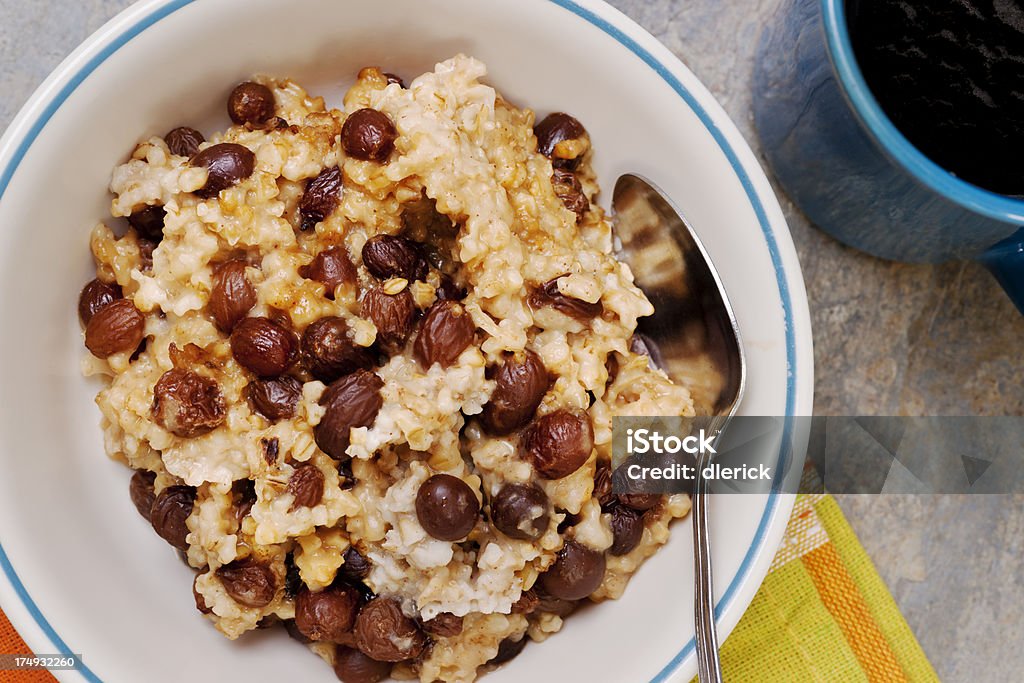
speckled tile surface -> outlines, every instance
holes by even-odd
[[[803,266],[815,335],[817,414],[1024,415],[1024,317],[1020,317],[982,267],[970,262],[917,267],[884,262],[853,252],[813,229],[783,195],[782,201]],[[1024,656],[1024,496],[893,496],[841,496],[840,502],[943,681],[1010,681],[1022,679]],[[761,27],[775,15],[781,0],[611,0],[613,4],[657,36],[691,68],[714,93],[757,152],[751,117],[750,85],[754,52]],[[30,93],[67,53],[128,2],[124,0],[0,0],[0,128],[6,127]]]

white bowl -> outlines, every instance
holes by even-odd
[[[192,574],[135,513],[127,495],[128,470],[105,457],[93,397],[97,387],[78,376],[83,345],[75,311],[78,289],[90,276],[88,230],[107,215],[109,174],[139,140],[177,125],[226,126],[225,98],[232,85],[255,71],[291,76],[314,91],[337,98],[361,66],[375,64],[411,77],[459,51],[484,59],[493,83],[512,101],[539,111],[566,110],[583,120],[594,140],[597,170],[609,196],[613,180],[628,170],[656,180],[687,213],[721,272],[736,310],[751,367],[743,413],[755,415],[809,415],[812,398],[811,333],[802,276],[783,216],[756,159],[712,96],[666,48],[617,11],[596,0],[382,0],[367,2],[328,0],[147,0],[123,12],[78,48],[38,90],[0,141],[0,400],[0,604],[35,653],[82,653],[86,669],[56,673],[62,681],[334,681],[330,668],[280,633],[256,633],[233,644],[220,636],[196,613],[189,591]],[[622,599],[570,618],[564,631],[486,678],[493,683],[521,680],[604,681],[686,681],[693,675],[691,535],[688,522],[681,522],[668,546],[641,569]],[[729,634],[759,586],[783,533],[793,500],[791,495],[744,495],[712,503],[714,552],[721,635]]]

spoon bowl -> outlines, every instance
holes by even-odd
[[[651,346],[656,362],[675,380],[690,386],[698,416],[733,415],[745,390],[746,364],[736,318],[718,273],[697,235],[675,207],[654,184],[638,175],[626,174],[619,178],[614,188],[612,203],[619,258],[631,267],[637,286],[647,295],[655,309],[654,315],[640,319],[637,330]]]

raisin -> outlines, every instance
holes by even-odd
[[[327,408],[314,432],[314,438],[319,448],[328,455],[336,460],[345,460],[349,458],[346,453],[349,443],[351,427],[371,426],[384,401],[380,393],[384,382],[374,373],[364,370],[359,370],[337,380],[326,389],[319,403]]]
[[[318,176],[309,182],[299,203],[300,217],[300,230],[307,231],[326,218],[335,210],[340,201],[342,182],[342,175],[339,167],[335,166],[323,169]]]
[[[290,376],[281,376],[276,378],[262,379],[257,379],[249,383],[247,390],[247,397],[253,410],[272,422],[293,417],[302,394],[302,383]]]
[[[402,278],[410,282],[425,279],[429,266],[423,255],[421,244],[403,237],[386,234],[380,234],[369,239],[364,245],[362,251],[363,264],[372,275],[379,279]]]
[[[154,485],[155,477],[155,473],[144,470],[136,470],[133,474],[130,481],[130,498],[140,515],[148,521],[152,520],[152,510],[155,497]]]
[[[593,433],[590,418],[587,413],[561,409],[537,419],[523,434],[521,447],[540,475],[548,479],[560,479],[578,470],[589,459],[593,446]]]
[[[208,178],[203,187],[195,191],[196,195],[207,199],[217,196],[220,191],[231,187],[251,176],[255,169],[255,154],[247,148],[237,143],[219,143],[200,151],[190,159],[190,164],[195,167],[205,167],[208,171]]]
[[[121,288],[115,283],[110,284],[94,279],[85,285],[80,294],[78,308],[79,317],[83,324],[87,325],[95,314],[110,303],[122,298]]]
[[[503,486],[491,501],[491,519],[494,526],[508,537],[521,540],[537,540],[547,531],[550,520],[549,501],[547,495],[538,487],[532,484],[509,483]]]
[[[342,683],[377,683],[389,677],[391,672],[391,664],[373,659],[357,649],[345,645],[336,647],[334,670],[337,677]]]
[[[568,540],[558,554],[555,563],[539,577],[539,582],[544,591],[550,596],[564,600],[578,600],[587,597],[599,587],[604,577],[606,561],[603,553],[589,548],[576,541]]]
[[[226,405],[219,385],[215,380],[184,369],[175,368],[164,373],[154,387],[154,396],[151,413],[156,423],[179,437],[190,438],[206,433],[222,424],[226,416]]]
[[[288,482],[287,491],[295,497],[291,507],[291,511],[301,507],[311,508],[319,504],[323,497],[325,485],[324,475],[318,467],[310,462],[296,466]]]
[[[562,202],[565,207],[576,214],[577,221],[582,221],[585,214],[589,209],[590,203],[583,190],[581,183],[573,172],[555,168],[553,173],[552,184],[555,194]]]
[[[624,505],[615,505],[610,512],[610,525],[613,535],[613,543],[608,552],[614,556],[626,555],[638,546],[642,538],[644,528],[642,514]]]
[[[201,144],[205,142],[204,136],[198,131],[189,127],[178,127],[173,129],[164,135],[164,139],[171,153],[178,156],[189,158],[197,153]]]
[[[428,368],[436,362],[444,368],[450,367],[473,341],[476,327],[467,310],[459,303],[448,300],[434,302],[426,315],[414,343],[414,354],[424,368]]]
[[[343,318],[330,316],[318,320],[307,327],[302,336],[300,344],[302,363],[316,379],[326,383],[331,382],[358,369],[369,369],[375,361],[372,354],[367,348],[356,345],[349,337],[347,324]]]
[[[149,205],[132,213],[127,219],[129,223],[139,236],[154,243],[158,243],[162,240],[164,223],[166,213],[163,205]]]
[[[267,564],[259,562],[252,558],[240,559],[218,568],[216,573],[228,595],[241,605],[254,608],[263,608],[272,602],[275,596],[277,588],[277,582],[274,572]]]
[[[382,112],[368,107],[350,114],[345,121],[341,133],[342,144],[346,154],[355,158],[367,161],[385,162],[392,153],[398,133],[390,118]]]
[[[455,541],[466,537],[474,527],[478,518],[480,504],[472,488],[463,480],[448,474],[435,474],[422,483],[418,491],[415,506],[419,523],[432,537],[446,541]]]
[[[535,126],[534,132],[537,138],[537,152],[551,158],[553,167],[571,170],[575,170],[582,158],[582,154],[589,145],[583,140],[587,133],[585,128],[577,119],[566,113],[558,112],[549,115]]]
[[[426,637],[414,621],[403,613],[398,601],[383,597],[376,597],[363,607],[356,620],[355,630],[358,647],[363,653],[377,661],[397,662],[417,657],[423,652],[427,644]]]
[[[282,374],[292,366],[298,357],[298,343],[293,332],[280,323],[265,317],[250,317],[244,319],[236,325],[230,337],[230,344],[233,356],[239,364],[261,377],[270,377]]]
[[[343,642],[348,640],[347,636],[353,628],[361,603],[361,596],[354,587],[343,584],[338,584],[319,592],[313,592],[305,588],[299,590],[295,604],[295,621],[300,633],[314,641]]]
[[[559,290],[557,284],[559,277],[545,283],[533,290],[528,299],[530,305],[535,308],[551,307],[567,316],[584,321],[600,316],[603,311],[603,307],[600,301],[596,302],[586,302],[580,299],[562,294]]]
[[[442,612],[432,619],[423,622],[422,626],[424,631],[432,635],[440,637],[453,637],[459,635],[463,629],[463,617],[446,612]]]
[[[242,260],[232,260],[221,264],[214,269],[212,284],[208,305],[217,327],[223,332],[231,332],[237,323],[242,320],[255,304],[257,300],[256,290],[246,276],[246,262]]]
[[[227,107],[230,118],[236,124],[260,125],[274,117],[275,105],[274,93],[266,86],[255,82],[244,82],[235,87],[229,97]]]
[[[90,319],[85,332],[85,345],[92,354],[100,358],[106,358],[116,353],[135,350],[142,341],[144,333],[145,318],[130,299],[119,299],[105,305],[94,313]]]
[[[155,498],[151,513],[151,522],[154,529],[159,536],[178,549],[184,551],[188,550],[187,537],[189,533],[186,522],[192,512],[196,497],[196,491],[192,486],[176,485],[165,488]]]
[[[383,349],[391,353],[397,352],[407,340],[414,325],[416,311],[413,299],[408,287],[394,295],[386,294],[382,289],[374,288],[365,294],[361,304],[361,316],[371,320],[377,329],[377,339]]]
[[[527,424],[533,417],[549,386],[547,371],[540,357],[534,352],[528,350],[519,355],[508,354],[494,374],[496,386],[482,412],[480,418],[483,425],[490,434],[505,435]]]
[[[298,269],[300,276],[325,284],[325,296],[330,299],[334,299],[336,288],[342,284],[355,284],[357,280],[356,268],[352,263],[344,246],[335,246],[319,252],[309,264]]]

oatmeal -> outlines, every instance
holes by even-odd
[[[97,272],[78,301],[87,354],[82,370],[105,381],[97,397],[108,454],[133,468],[130,499],[163,539],[184,553],[195,572],[195,606],[229,639],[278,622],[330,663],[341,681],[377,681],[390,675],[424,681],[468,681],[558,631],[579,601],[618,598],[637,567],[667,541],[669,522],[689,512],[687,496],[615,495],[611,489],[611,427],[613,415],[693,415],[691,394],[654,366],[634,337],[637,320],[653,312],[627,266],[615,259],[611,226],[597,203],[589,136],[579,120],[559,112],[535,124],[533,111],[517,109],[482,81],[486,68],[474,59],[458,55],[408,83],[374,68],[365,68],[336,110],[291,81],[261,76],[234,89],[227,104],[232,126],[209,137],[186,126],[142,142],[112,175],[112,216],[127,218],[126,232],[100,223],[90,239]]]

